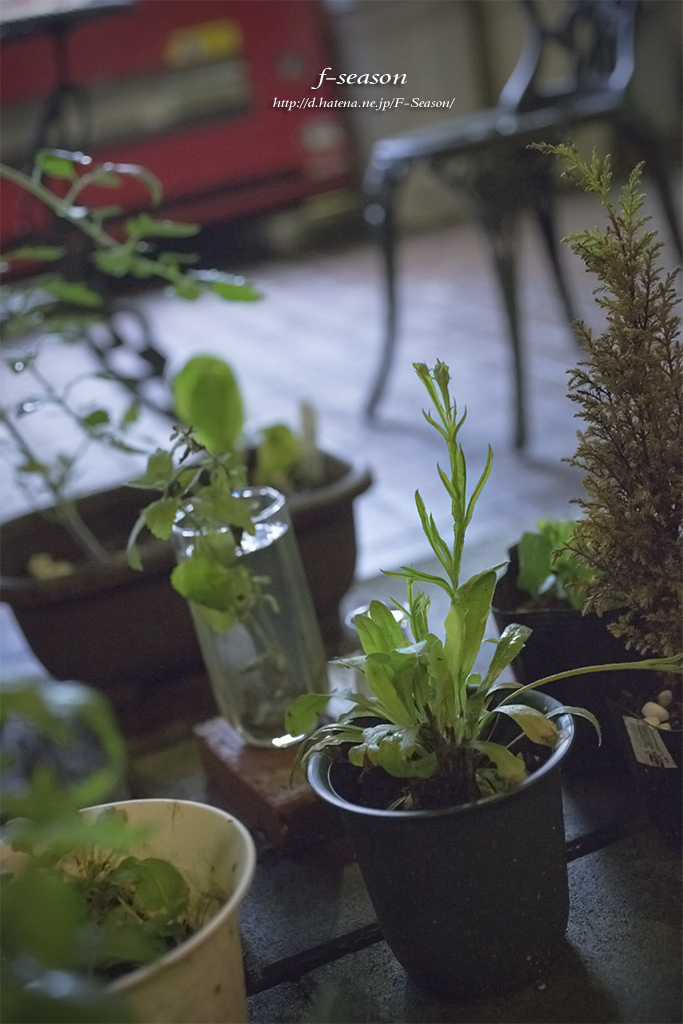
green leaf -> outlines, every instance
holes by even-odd
[[[532,631],[529,627],[514,623],[507,626],[496,643],[496,648],[484,680],[484,688],[488,689],[504,669],[508,666],[521,650]]]
[[[290,736],[297,736],[308,732],[315,724],[331,699],[331,694],[309,694],[301,694],[288,708],[285,715],[285,727]]]
[[[385,633],[381,626],[368,615],[359,614],[355,616],[354,625],[358,633],[362,648],[366,655],[377,653],[388,653],[392,648],[392,643]]]
[[[65,880],[62,872],[33,866],[9,879],[7,875],[0,876],[2,887],[2,900],[0,905],[3,939],[3,956],[32,956],[44,965],[53,968],[69,968],[75,964],[77,951],[77,929],[86,918],[86,906],[76,887]]]
[[[382,768],[395,778],[428,778],[434,775],[437,767],[436,755],[432,752],[426,752],[419,742],[416,728],[399,727],[386,723],[363,729],[363,741],[350,749],[349,756],[350,762],[361,767],[367,762]]]
[[[186,881],[177,869],[168,861],[152,857],[141,859],[127,856],[109,876],[114,884],[133,888],[136,909],[143,915],[151,915],[163,910],[173,919],[186,911],[189,899],[189,889]]]
[[[63,301],[90,308],[102,306],[102,300],[101,296],[81,283],[67,281],[60,277],[52,277],[41,281],[41,287],[50,294]]]
[[[243,428],[243,413],[241,397],[236,380],[228,364],[217,358],[209,356],[198,356],[191,359],[176,377],[173,383],[173,394],[178,413],[185,423],[193,427],[200,442],[210,451],[217,453],[232,451]]]
[[[110,422],[109,414],[105,410],[99,409],[92,412],[83,418],[83,422],[87,427],[92,428]]]
[[[405,647],[408,643],[399,625],[390,609],[380,601],[372,600],[369,606],[369,613],[371,618],[380,628],[389,643],[389,650]]]
[[[270,485],[283,489],[291,489],[292,485],[291,476],[300,454],[300,443],[287,425],[277,424],[264,429],[262,439],[257,449],[256,464],[254,482],[260,485]]]
[[[567,714],[584,718],[592,724],[598,735],[598,743],[601,743],[602,739],[601,727],[596,717],[591,712],[586,709],[579,707],[562,705],[562,706],[549,712],[548,716],[552,718],[563,714]]]
[[[106,250],[100,250],[94,253],[92,257],[96,265],[102,272],[114,277],[122,277],[130,272],[133,259],[133,254],[130,249],[122,246]]]
[[[127,220],[125,225],[128,234],[139,238],[146,237],[165,237],[178,238],[195,236],[201,229],[200,225],[175,222],[167,219],[161,220],[155,219],[145,212]]]
[[[45,174],[54,177],[73,181],[77,179],[77,174],[73,160],[61,155],[57,155],[54,151],[45,150],[41,150],[36,154],[35,161],[36,166]]]
[[[490,741],[472,740],[470,746],[484,754],[493,762],[500,777],[508,783],[513,785],[522,782],[527,776],[527,771],[523,760],[515,755],[506,747]]]
[[[174,473],[173,460],[171,454],[159,448],[148,460],[146,471],[143,475],[129,482],[129,486],[144,489],[150,489],[165,490],[173,478]]]
[[[194,556],[186,559],[174,568],[171,574],[171,582],[177,591],[188,601],[192,601],[220,611],[233,611],[233,576],[236,584],[240,584],[240,574],[237,569],[231,570],[210,558],[204,558],[200,556]],[[247,576],[253,590],[254,585],[247,571]],[[239,601],[240,592],[237,595]]]
[[[10,263],[18,260],[55,261],[63,257],[66,253],[66,249],[60,246],[34,245],[36,246],[25,245],[3,254],[0,258],[2,262]]]
[[[514,719],[526,735],[532,742],[552,748],[556,746],[558,738],[558,731],[556,725],[543,713],[524,704],[516,704],[511,703],[498,705],[493,711],[503,713]]]
[[[518,549],[519,569],[517,583],[520,588],[533,596],[537,596],[543,583],[552,571],[550,557],[552,550],[552,545],[548,536],[542,533],[525,532],[519,542]]]
[[[446,641],[444,647],[450,670],[454,680],[463,680],[470,673],[482,643],[491,608],[491,604],[496,581],[496,571],[490,569],[471,578],[456,591],[445,623],[446,629]]]
[[[447,593],[451,598],[453,592],[451,586],[448,581],[439,576],[418,570],[411,566],[403,566],[400,570],[388,571],[383,572],[385,575],[409,580],[437,585]]]
[[[208,486],[200,489],[192,500],[195,511],[200,517],[203,522],[230,525],[240,528],[251,535],[255,535],[255,525],[252,518],[251,505],[248,499],[228,492],[213,486]]]
[[[392,664],[388,656],[381,653],[374,653],[367,656],[365,664],[365,676],[372,693],[376,696],[385,712],[385,716],[393,723],[410,727],[413,721],[410,711],[397,691]]]
[[[145,511],[145,524],[152,534],[159,539],[166,540],[171,536],[172,528],[181,506],[180,502],[174,498],[163,498],[149,504]]]
[[[466,513],[465,520],[466,526],[471,521],[476,503],[489,477],[492,468],[493,460],[493,452],[489,444],[486,464],[481,476],[471,496]]]
[[[261,295],[251,286],[245,283],[240,279],[235,279],[231,280],[227,278],[221,279],[217,279],[212,282],[210,286],[210,290],[216,293],[224,299],[231,301],[256,301],[261,299]]]
[[[174,281],[174,288],[178,296],[186,300],[196,300],[202,295],[202,288],[188,277],[182,277]]]

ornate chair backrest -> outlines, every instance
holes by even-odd
[[[526,16],[526,39],[521,55],[500,96],[499,105],[509,110],[524,111],[554,104],[561,104],[581,95],[608,92],[623,96],[634,70],[636,0],[573,0],[545,5],[545,9],[561,15],[548,24],[543,16],[544,12],[535,0],[519,0]],[[560,63],[563,68],[558,78],[556,70]]]

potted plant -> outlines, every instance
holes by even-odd
[[[449,467],[438,469],[451,503],[452,540],[447,543],[417,492],[416,503],[424,532],[443,569],[443,575],[426,574],[409,566],[389,574],[407,580],[406,612],[414,642],[407,640],[389,608],[376,601],[355,621],[365,654],[348,665],[363,672],[372,696],[350,694],[352,709],[308,735],[299,752],[315,792],[341,810],[386,941],[415,982],[438,994],[454,996],[492,994],[529,981],[559,950],[567,924],[568,896],[559,767],[571,744],[573,714],[595,721],[584,709],[566,708],[536,689],[552,679],[541,679],[521,688],[498,679],[527,639],[529,629],[512,624],[496,642],[488,665],[478,662],[499,566],[484,570],[462,584],[459,578],[465,533],[491,468],[492,453],[469,497],[466,492],[466,460],[457,436],[463,421],[449,392],[449,369],[440,361],[433,369],[415,365],[435,410],[424,414],[446,441]],[[450,599],[443,641],[429,630],[429,599],[414,587],[423,582],[441,587]],[[289,732],[312,727],[330,698],[307,695],[298,699],[290,710]],[[641,667],[659,668],[662,662],[653,658]],[[663,664],[680,667],[680,657]]]
[[[644,654],[663,656],[680,652],[683,615],[683,583],[681,579],[681,523],[683,519],[683,472],[679,456],[683,437],[683,365],[675,284],[678,269],[666,274],[659,264],[662,246],[654,231],[645,230],[639,166],[632,172],[615,205],[611,198],[612,175],[608,158],[584,161],[573,146],[543,147],[568,161],[567,174],[599,199],[607,216],[607,229],[588,229],[567,237],[572,248],[599,281],[595,299],[607,318],[600,333],[579,322],[577,326],[587,357],[570,374],[569,394],[584,425],[575,455],[567,461],[583,470],[586,497],[576,502],[584,514],[565,535],[522,540],[496,590],[493,607],[500,628],[512,619],[532,625],[535,631],[514,666],[522,683],[538,671],[537,656],[550,673],[591,661],[626,660]],[[571,682],[576,700],[579,688],[593,709],[610,701],[627,702],[635,712],[670,689],[676,706],[680,706],[680,684],[637,673],[626,678],[620,675]],[[573,573],[569,589],[575,606],[535,607],[520,612],[520,602],[544,572],[562,568]],[[609,766],[620,768],[612,744]],[[662,735],[662,744],[676,744],[676,738]]]
[[[5,1017],[14,1021],[152,1022],[247,1021],[247,1009],[236,912],[253,876],[255,853],[249,834],[234,818],[213,808],[185,801],[161,800],[127,801],[80,810],[83,803],[107,794],[122,770],[122,743],[104,699],[94,692],[66,714],[50,697],[51,684],[4,686],[1,728],[18,719],[29,722],[54,752],[82,739],[84,727],[99,742],[103,760],[98,768],[67,782],[55,759],[38,760],[22,778],[3,764],[3,812],[8,818],[1,847],[2,1002]]]
[[[34,398],[0,410],[0,420],[13,455],[17,481],[39,510],[3,524],[1,597],[10,604],[36,656],[57,678],[79,678],[102,688],[111,696],[126,732],[145,732],[175,718],[196,721],[215,712],[215,705],[203,677],[202,659],[186,604],[167,582],[175,558],[170,546],[153,541],[141,548],[145,574],[132,572],[125,559],[126,540],[140,510],[154,495],[119,487],[75,501],[75,478],[80,458],[90,444],[102,444],[136,455],[149,447],[135,433],[140,403],[117,395],[118,411],[79,402],[75,380],[58,390],[42,373],[40,359],[51,338],[77,342],[86,326],[103,317],[104,301],[91,287],[51,270],[35,279],[3,286],[3,336],[10,368],[31,378]],[[214,272],[196,272],[185,266],[186,257],[151,249],[156,240],[195,233],[198,227],[155,220],[146,213],[127,220],[122,234],[103,227],[116,208],[91,208],[81,205],[93,187],[114,188],[131,175],[148,187],[155,202],[160,196],[160,184],[141,167],[107,165],[95,166],[82,154],[41,152],[33,176],[0,166],[2,176],[21,186],[89,240],[96,269],[105,275],[155,277],[172,285],[180,296],[191,300],[207,289],[226,299],[253,300],[259,296],[243,280]],[[293,518],[328,649],[336,649],[340,637],[339,602],[352,581],[355,564],[354,498],[371,484],[367,469],[323,453],[323,484],[293,497]],[[31,442],[29,411],[52,407],[75,426],[74,450],[60,453],[52,461]],[[5,256],[6,265],[28,260],[52,263],[64,256],[64,246],[24,246]],[[259,472],[272,470],[273,457],[283,448],[281,427],[266,432],[263,457],[255,458]],[[58,182],[47,188],[45,178]]]
[[[570,548],[576,521],[553,521],[541,520],[536,531],[527,531],[509,551],[509,561],[494,590],[492,613],[500,633],[514,621],[528,627],[532,633],[511,664],[517,682],[524,685],[542,677],[592,664],[637,661],[639,655],[610,633],[607,625],[617,617],[614,611],[599,617],[595,612],[584,612],[586,597],[581,587],[594,574]],[[562,703],[579,705],[588,708],[603,724],[602,742],[598,744],[594,730],[584,721],[575,722],[575,738],[564,768],[577,773],[619,774],[624,770],[623,750],[608,712],[609,702],[620,698],[624,690],[630,693],[651,685],[651,673],[634,671],[626,677],[617,671],[563,678],[547,685],[544,691]]]
[[[170,450],[159,449],[150,457],[145,474],[132,483],[145,491],[155,487],[161,494],[141,511],[128,543],[129,564],[136,569],[144,568],[135,544],[145,526],[159,541],[173,538],[178,564],[171,573],[172,586],[190,603],[194,622],[217,703],[225,718],[253,745],[282,746],[301,737],[286,735],[285,711],[295,696],[327,686],[325,657],[313,607],[283,496],[269,486],[247,486],[247,468],[237,445],[242,429],[241,405],[236,383],[228,366],[210,357],[195,357],[173,382],[177,410],[193,428],[175,428]]]

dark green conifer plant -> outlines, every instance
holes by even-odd
[[[654,230],[645,229],[650,218],[643,213],[644,195],[640,189],[642,165],[635,167],[615,203],[612,199],[612,173],[609,157],[583,161],[573,144],[540,147],[568,161],[565,174],[599,199],[608,219],[606,227],[581,230],[564,239],[598,280],[596,303],[605,312],[605,326],[599,333],[580,321],[576,327],[588,357],[569,373],[569,396],[578,406],[577,416],[584,421],[575,455],[568,462],[584,471],[586,496],[577,502],[586,515],[577,526],[570,546],[595,573],[584,582],[586,611],[624,610],[609,629],[642,654],[669,656],[681,651],[683,615],[683,366],[676,280],[680,268],[667,272],[661,266],[662,243]]]

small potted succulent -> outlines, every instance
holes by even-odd
[[[376,601],[355,622],[365,654],[347,663],[364,674],[371,695],[347,694],[353,706],[337,720],[319,726],[303,742],[299,754],[315,792],[342,811],[363,877],[387,942],[411,978],[434,993],[453,996],[493,994],[529,981],[559,952],[567,924],[568,892],[559,768],[571,744],[573,714],[596,720],[584,709],[565,707],[537,689],[554,679],[539,679],[522,688],[498,678],[522,647],[531,630],[518,624],[507,627],[484,665],[479,660],[499,565],[483,571],[461,584],[459,577],[465,534],[490,471],[492,454],[469,497],[466,492],[466,462],[458,434],[463,422],[450,395],[448,367],[439,362],[432,370],[420,363],[415,366],[434,408],[424,415],[446,441],[449,467],[438,470],[451,503],[452,540],[447,542],[417,492],[416,504],[424,532],[443,569],[443,575],[426,574],[410,566],[389,574],[407,580],[406,614],[414,640],[407,639],[389,608]],[[308,694],[298,699],[289,712],[289,732],[312,728],[330,698]],[[432,632],[428,621],[429,599],[414,586],[429,583],[444,589],[450,600],[443,640]],[[680,658],[664,661],[664,668],[680,668]],[[642,668],[661,668],[661,661],[642,661]]]
[[[599,281],[595,298],[606,319],[601,332],[576,324],[587,356],[569,375],[569,395],[583,424],[576,453],[568,462],[584,471],[585,497],[577,502],[584,516],[560,533],[526,536],[512,554],[511,565],[495,590],[494,610],[500,629],[510,620],[529,622],[535,631],[514,665],[519,680],[524,683],[538,671],[540,657],[548,673],[593,661],[627,660],[643,655],[667,656],[680,652],[682,644],[683,584],[681,578],[683,503],[683,471],[680,454],[683,438],[683,365],[676,285],[677,270],[666,273],[660,265],[662,245],[654,231],[647,230],[640,187],[641,166],[633,170],[616,204],[611,199],[612,179],[609,158],[584,161],[572,145],[543,148],[568,162],[566,174],[599,199],[608,219],[606,228],[586,229],[566,239]],[[680,737],[670,736],[670,721],[680,720],[680,682],[635,673],[626,677],[618,674],[572,681],[573,697],[595,710],[609,701],[625,702],[636,714],[663,695],[658,716],[660,737],[651,737],[655,745],[676,747],[675,760],[680,765]],[[569,573],[568,602],[535,601],[529,609],[529,593],[562,572]],[[620,770],[623,766],[612,744],[606,766]],[[596,764],[587,743],[580,753],[592,771]]]
[[[124,747],[104,698],[95,692],[73,687],[63,698],[64,684],[43,683],[3,685],[1,731],[21,722],[44,742],[44,755],[29,764],[5,751],[2,777],[4,826],[1,859],[2,1004],[5,1019],[14,1021],[151,1022],[247,1022],[247,1006],[237,915],[255,868],[255,846],[242,824],[220,810],[184,800],[127,800],[81,809],[85,805],[106,797],[122,774]],[[99,745],[100,761],[74,777],[64,754],[81,747],[86,734]]]

